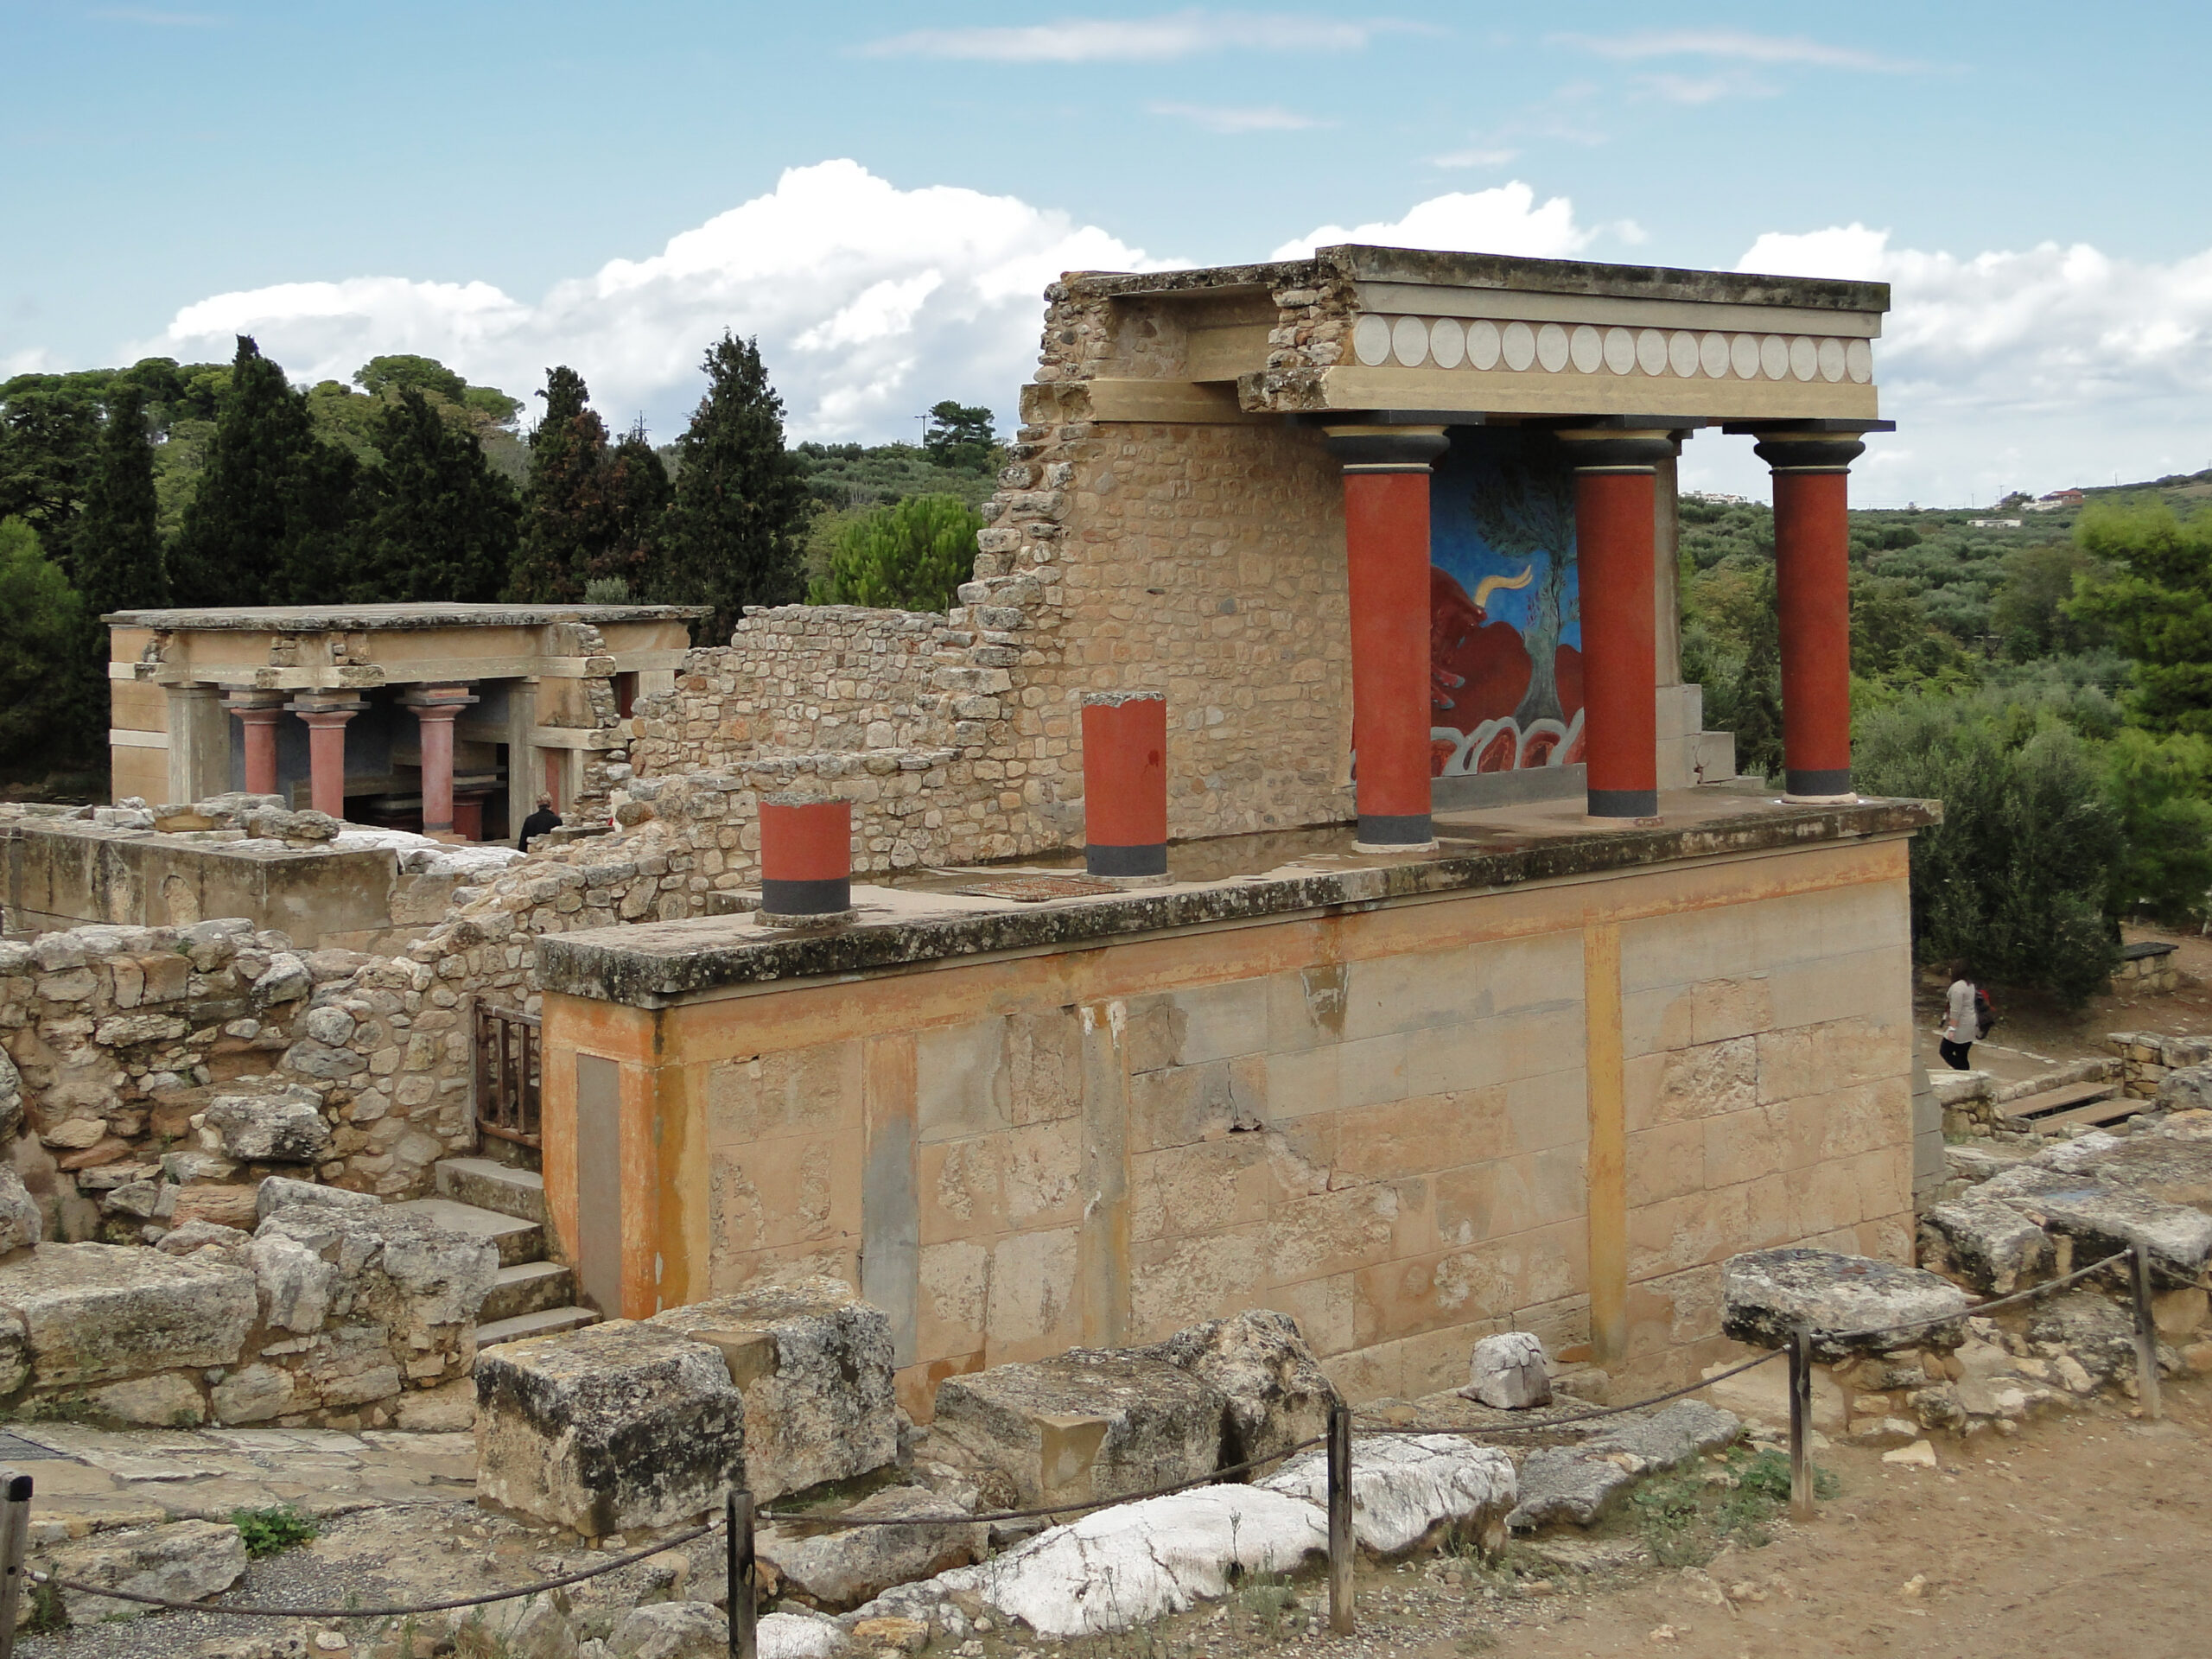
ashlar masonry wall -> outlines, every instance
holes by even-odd
[[[556,1230],[575,1239],[577,1076],[587,1055],[619,1077],[623,1311],[629,1315],[820,1271],[856,1280],[895,1322],[906,1404],[920,1414],[943,1376],[1081,1345],[1148,1341],[1193,1320],[1255,1306],[1288,1311],[1355,1396],[1411,1394],[1463,1382],[1469,1344],[1495,1328],[1531,1328],[1569,1358],[1589,1353],[1594,1318],[1605,1363],[1643,1379],[1681,1378],[1719,1354],[1718,1263],[1736,1251],[1804,1242],[1910,1260],[1911,1052],[1904,842],[1900,839],[1682,863],[1596,877],[891,972],[706,993],[654,1009],[548,994],[547,1173]]]

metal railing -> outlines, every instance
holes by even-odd
[[[882,1516],[757,1510],[750,1491],[731,1491],[721,1516],[642,1548],[567,1574],[511,1589],[412,1605],[328,1608],[226,1605],[181,1600],[86,1583],[26,1567],[32,1478],[27,1474],[0,1469],[0,1659],[13,1659],[22,1589],[26,1581],[92,1597],[175,1611],[237,1617],[338,1619],[404,1618],[510,1601],[588,1580],[695,1541],[719,1529],[725,1533],[728,1650],[733,1659],[757,1659],[758,1582],[755,1526],[758,1520],[821,1529],[917,1526],[969,1526],[1065,1517],[1217,1484],[1324,1444],[1326,1447],[1325,1505],[1331,1632],[1354,1635],[1353,1411],[1340,1402],[1332,1407],[1325,1433],[1228,1468],[1144,1491],[1052,1506],[940,1516]],[[1802,1522],[1814,1516],[1814,1481],[1809,1456],[1815,1331],[1800,1325],[1787,1347],[1763,1353],[1715,1375],[1636,1402],[1511,1425],[1361,1427],[1366,1437],[1538,1433],[1667,1403],[1786,1356],[1789,1361],[1790,1516]],[[1819,1332],[1827,1344],[1900,1337],[2049,1295],[2124,1261],[2127,1265],[2134,1325],[2139,1400],[2146,1419],[2162,1416],[2149,1252],[2140,1243],[2029,1289],[1924,1319],[1852,1332]]]
[[[538,1016],[479,1001],[474,1006],[476,1083],[476,1118],[479,1133],[535,1150],[541,1149],[540,1105],[543,1065],[542,1039]]]

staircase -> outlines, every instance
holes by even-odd
[[[401,1203],[391,1207],[419,1213],[442,1227],[489,1241],[496,1247],[500,1264],[493,1286],[482,1304],[475,1335],[478,1347],[569,1331],[597,1322],[599,1314],[575,1304],[571,1269],[545,1259],[545,1204],[542,1175],[477,1156],[442,1160],[435,1167],[437,1196]]]
[[[2120,1083],[2091,1081],[2064,1084],[2003,1102],[1999,1109],[2014,1121],[2015,1126],[2050,1136],[2067,1134],[2076,1125],[2101,1128],[2139,1113],[2148,1103],[2121,1096]]]

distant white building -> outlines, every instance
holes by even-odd
[[[1982,518],[1967,520],[1970,528],[2018,528],[2023,526],[2023,519],[2016,518]]]

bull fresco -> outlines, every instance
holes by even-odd
[[[1574,530],[1574,477],[1546,434],[1510,429],[1454,428],[1450,449],[1434,466],[1431,486],[1431,594],[1432,776],[1446,776],[1577,764],[1583,760],[1583,690]]]

